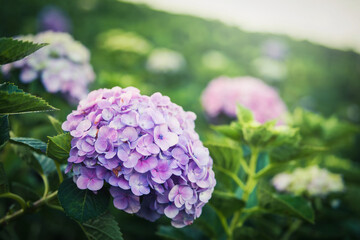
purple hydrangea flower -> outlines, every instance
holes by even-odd
[[[282,124],[287,110],[286,106],[275,89],[258,79],[250,77],[241,77],[237,78],[219,77],[218,79],[212,80],[202,94],[202,104],[206,114],[212,118],[217,117],[221,112],[232,118],[236,117],[236,106],[239,104],[249,109],[253,112],[255,120],[260,123],[264,123],[270,120],[278,120],[278,124]]]
[[[102,89],[91,92],[87,97],[80,102],[77,109],[68,116],[62,127],[66,131],[73,137],[67,171],[73,170],[75,181],[80,189],[88,189],[96,191],[102,188],[105,182],[111,185],[110,192],[114,199],[114,207],[129,213],[134,213],[151,221],[156,221],[162,214],[172,219],[172,225],[176,227],[182,227],[190,224],[200,216],[202,207],[208,202],[214,189],[216,182],[212,168],[213,162],[209,154],[208,149],[204,147],[194,129],[195,113],[186,112],[179,106],[171,102],[169,97],[156,93],[149,97],[141,95],[138,89],[130,87],[123,89],[116,87],[112,89]]]
[[[49,30],[57,32],[70,32],[71,28],[70,20],[69,19],[66,15],[60,8],[53,6],[45,6],[41,11],[39,15],[37,20],[38,24],[38,27],[40,31],[47,31]]]
[[[22,40],[28,40],[39,43],[50,43],[48,45],[25,58],[15,62],[7,64],[1,67],[2,72],[6,75],[13,69],[20,69],[20,80],[24,83],[29,83],[37,79],[41,80],[44,87],[48,92],[53,93],[61,92],[70,103],[77,102],[87,96],[89,83],[94,82],[95,76],[92,66],[89,64],[90,58],[90,53],[82,44],[76,41],[67,33],[46,31],[33,36],[32,35],[17,37]]]

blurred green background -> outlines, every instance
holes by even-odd
[[[252,76],[257,77],[276,87],[290,110],[300,106],[328,117],[333,115],[356,124],[360,123],[360,55],[352,51],[342,51],[328,48],[305,41],[296,41],[286,36],[256,33],[249,33],[222,23],[184,15],[177,15],[153,10],[144,5],[138,5],[111,0],[61,0],[57,1],[35,0],[1,0],[0,15],[0,36],[12,36],[37,33],[38,29],[37,21],[40,11],[49,4],[63,10],[70,20],[74,38],[84,44],[91,51],[91,59],[97,78],[90,89],[133,86],[139,88],[143,94],[151,94],[158,91],[171,97],[172,101],[197,114],[197,130],[204,136],[209,127],[200,102],[200,96],[209,81],[218,76]],[[8,226],[8,232],[2,232],[1,237],[7,239],[79,239],[84,237],[76,223],[64,217],[62,213],[50,210],[24,217],[19,222]],[[155,48],[166,48],[179,52],[184,56],[186,63],[185,67],[177,73],[151,73],[145,67],[148,56]],[[126,218],[127,224],[119,224],[128,239],[155,238],[156,225],[147,223],[136,217],[131,217],[119,212],[119,219]],[[44,123],[48,120],[41,114],[36,114],[29,117],[15,117],[30,127],[23,132],[16,132],[24,136],[30,135],[29,131],[36,132],[31,126],[35,122]],[[52,105],[63,110],[57,114],[60,120],[64,120],[66,116],[75,106],[71,107],[48,94],[47,99]],[[19,161],[14,161],[11,165],[6,167],[12,171],[8,175],[26,179],[32,174],[32,182],[40,181],[31,171],[19,172],[18,167]],[[359,158],[360,154],[356,148],[351,148],[344,155],[354,160]],[[50,127],[41,129],[34,137],[42,138],[51,132]],[[122,44],[115,44],[111,39],[121,36]],[[52,215],[52,222],[44,222],[48,213]],[[137,225],[147,229],[139,231]],[[19,127],[14,124],[14,132]]]

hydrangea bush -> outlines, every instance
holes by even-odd
[[[103,188],[105,182],[111,185],[110,191],[115,207],[129,213],[134,213],[152,221],[156,220],[163,214],[172,219],[172,226],[181,227],[191,224],[195,218],[200,216],[202,208],[209,200],[216,183],[212,168],[213,162],[209,155],[209,151],[203,145],[194,129],[195,114],[191,112],[186,112],[179,106],[171,102],[169,97],[156,93],[149,97],[140,94],[139,90],[131,87],[123,89],[116,87],[111,89],[102,89],[91,92],[88,97],[80,102],[77,110],[72,112],[62,126],[63,130],[69,131],[72,137],[71,148],[67,171],[73,168],[74,179],[79,189],[86,189],[97,191]]]
[[[186,63],[185,59],[182,54],[179,53],[175,51],[169,49],[161,48],[162,49],[157,49],[153,50],[147,60],[146,65],[147,70],[154,73],[175,73],[180,71],[184,67]]]
[[[88,94],[88,84],[94,81],[95,75],[92,67],[89,62],[90,60],[90,53],[82,44],[74,40],[69,34],[57,32],[48,31],[34,35],[30,35],[19,37],[19,39],[31,41],[38,43],[49,43],[49,45],[29,56],[18,61],[2,66],[2,72],[5,74],[14,69],[19,69],[21,82],[26,83],[30,83],[39,78],[47,92],[54,93],[61,92],[71,102],[76,102],[83,98]]]
[[[286,106],[275,89],[267,85],[260,80],[252,77],[240,77],[236,78],[220,77],[211,81],[202,94],[201,102],[206,114],[212,118],[214,118],[223,113],[232,118],[236,118],[236,109],[237,103],[249,109],[253,112],[255,120],[261,123],[268,122],[266,121],[277,119],[280,125],[287,110]]]
[[[299,195],[304,194],[310,196],[325,196],[333,192],[339,192],[344,191],[345,187],[341,175],[332,173],[325,169],[322,169],[317,166],[310,166],[305,168],[299,168],[295,169],[292,173],[280,173],[275,176],[272,180],[272,182],[277,191],[293,193]]]

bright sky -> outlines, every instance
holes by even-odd
[[[266,32],[286,34],[298,39],[305,39],[331,47],[342,49],[352,49],[360,53],[360,0],[125,0],[129,2],[144,3],[155,9],[164,10],[169,12],[193,15],[222,21],[228,24],[238,26],[245,30],[259,32]]]

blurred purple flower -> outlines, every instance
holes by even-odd
[[[40,32],[44,31],[48,31],[50,30],[56,32],[71,32],[71,24],[69,19],[66,15],[60,8],[53,6],[45,6],[41,11],[38,17],[38,28]]]

